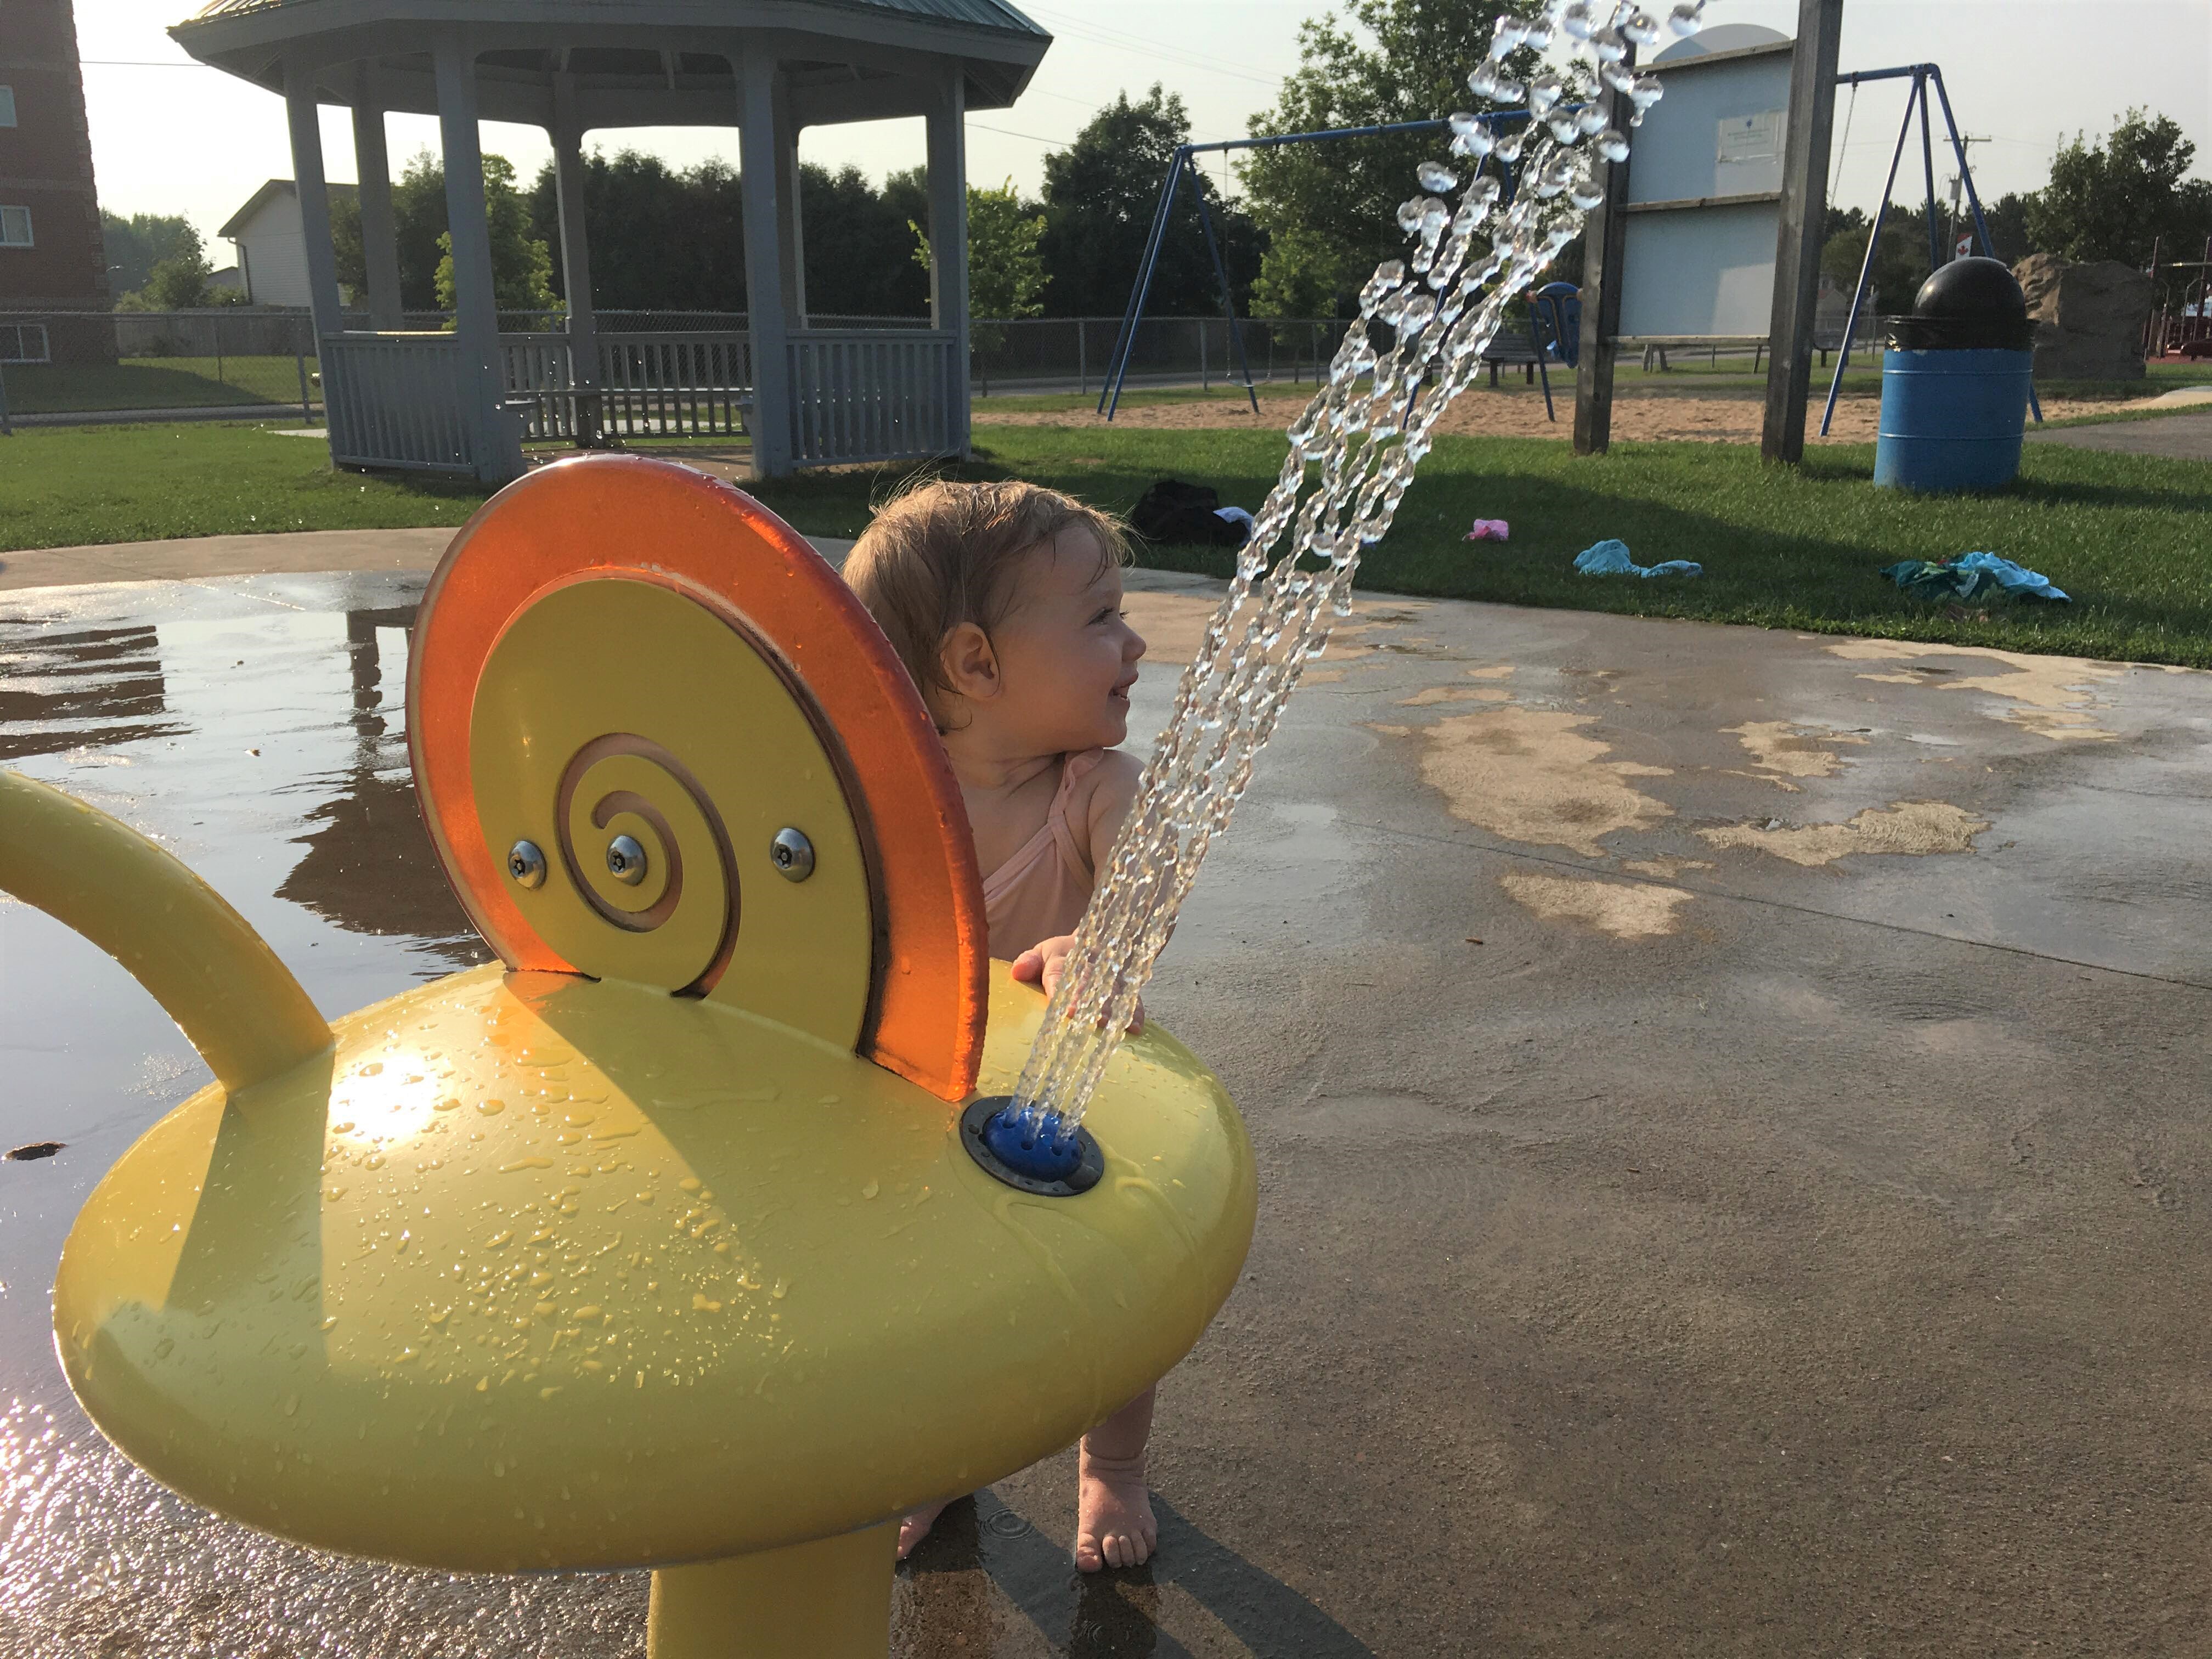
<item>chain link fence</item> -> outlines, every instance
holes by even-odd
[[[83,419],[104,415],[175,418],[290,410],[313,421],[322,397],[313,326],[306,312],[228,308],[180,313],[0,313],[0,376],[8,410],[17,419]],[[1348,325],[1341,320],[1238,320],[1214,318],[1146,318],[1131,349],[1127,385],[1211,386],[1243,382],[1238,349],[1255,382],[1310,386],[1334,354]],[[1121,318],[974,319],[971,323],[971,379],[975,396],[1097,393],[1122,328]],[[749,320],[743,312],[599,311],[594,323],[602,337],[632,333],[744,337]],[[556,334],[567,329],[565,312],[503,312],[499,321],[504,336]],[[812,314],[809,328],[927,329],[928,319]],[[451,327],[450,313],[407,313],[406,329],[433,332]],[[367,312],[345,313],[349,331],[372,328]]]

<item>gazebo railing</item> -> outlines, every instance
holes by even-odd
[[[937,330],[819,329],[793,331],[787,338],[792,390],[791,436],[793,462],[801,465],[926,458],[956,451],[953,398],[958,368],[956,336]]]
[[[468,416],[468,370],[457,341],[449,334],[326,335],[321,339],[319,361],[332,460],[342,465],[474,473],[477,463]]]
[[[738,331],[602,334],[598,337],[599,385],[595,389],[578,386],[568,337],[557,333],[503,334],[501,342],[507,398],[524,417],[526,441],[574,441],[583,434],[596,406],[598,432],[609,437],[744,436],[751,398],[750,337]]]

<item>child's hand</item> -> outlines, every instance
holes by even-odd
[[[1051,937],[1022,953],[1012,964],[1012,978],[1020,982],[1036,984],[1048,999],[1055,992],[1065,969],[1065,963],[1074,942],[1073,934]],[[1146,1025],[1143,1007],[1139,1000],[1129,1028],[1131,1034],[1140,1033]]]

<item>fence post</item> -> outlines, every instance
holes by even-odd
[[[304,425],[313,426],[313,422],[307,374],[305,366],[305,351],[295,344],[295,366],[297,370]]]
[[[1079,317],[1075,321],[1077,338],[1079,373],[1079,395],[1087,395],[1087,362],[1085,353],[1086,319]]]
[[[224,359],[222,336],[222,318],[219,314],[212,319],[218,385],[225,384]]]
[[[1200,371],[1202,392],[1210,391],[1206,351],[1206,319],[1199,319],[1196,325],[1199,365]]]

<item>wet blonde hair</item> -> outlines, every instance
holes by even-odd
[[[1049,546],[1067,529],[1090,530],[1099,548],[1100,570],[1130,561],[1127,534],[1120,519],[1057,490],[1018,481],[970,483],[930,479],[908,487],[878,509],[847,559],[842,574],[884,632],[927,703],[953,690],[940,659],[944,640],[957,626],[972,622],[990,636],[1015,607],[1014,573],[1024,554]]]

